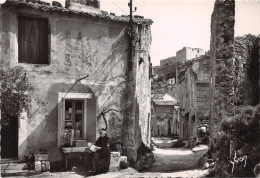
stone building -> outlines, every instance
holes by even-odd
[[[250,177],[254,176],[253,173],[254,166],[259,162],[259,157],[257,149],[258,143],[259,125],[258,123],[255,131],[253,126],[247,123],[252,116],[247,112],[243,118],[239,118],[242,109],[238,110],[239,107],[250,108],[259,104],[260,87],[259,83],[260,79],[259,71],[260,61],[259,45],[260,37],[249,34],[241,37],[234,37],[235,15],[236,0],[229,1],[216,1],[211,18],[211,32],[210,55],[210,75],[211,79],[210,92],[210,156],[216,162],[215,173],[217,177],[228,177],[233,176]],[[232,171],[229,170],[230,160],[236,159],[241,161],[241,155],[246,155],[247,159],[246,166],[237,164]],[[248,130],[243,129],[243,124],[237,122],[246,123]],[[232,129],[225,129],[225,124],[227,125],[229,123]],[[255,117],[257,123],[258,122],[257,117]],[[251,139],[253,136],[256,140]]]
[[[204,50],[200,48],[193,48],[187,47],[183,47],[182,49],[176,52],[176,62],[186,62],[184,61],[189,60],[195,58],[196,58],[205,54]]]
[[[196,58],[205,54],[204,50],[200,48],[183,47],[182,49],[177,51],[175,56],[160,60],[160,66],[173,65],[177,63],[186,62],[184,61],[190,60],[194,58]]]
[[[160,66],[171,65],[173,65],[175,63],[176,57],[174,56],[172,57],[171,57],[164,59],[160,60]]]
[[[94,143],[98,136],[98,130],[106,126],[100,114],[102,110],[111,108],[122,112],[109,112],[106,116],[108,124],[107,132],[112,142],[121,144],[123,152],[130,160],[137,161],[137,149],[142,142],[146,145],[150,146],[150,122],[151,86],[149,74],[150,59],[149,52],[151,41],[151,31],[150,26],[153,22],[140,16],[133,18],[135,35],[140,41],[134,45],[133,56],[128,55],[132,45],[127,32],[130,18],[107,13],[99,9],[98,1],[87,7],[86,1],[80,1],[68,0],[65,7],[54,6],[43,2],[8,1],[1,6],[1,25],[0,29],[1,39],[1,66],[5,69],[19,66],[23,68],[25,74],[34,88],[33,92],[29,94],[32,98],[30,111],[23,113],[23,118],[18,118],[19,127],[15,130],[16,134],[17,144],[12,146],[16,148],[17,154],[12,156],[22,159],[26,151],[33,151],[37,149],[47,149],[49,153],[51,162],[60,159],[58,151],[63,144],[64,130],[73,129],[75,141],[84,140]],[[140,48],[144,49],[140,52]]]
[[[229,1],[215,1],[214,10],[211,17],[211,32],[210,55],[210,75],[211,79],[210,96],[210,127],[211,147],[211,151],[213,159],[217,159],[220,149],[220,145],[218,145],[218,141],[220,138],[221,131],[220,126],[222,120],[229,118],[237,114],[236,107],[242,105],[249,105],[254,106],[259,103],[259,77],[260,79],[259,70],[259,36],[247,35],[240,37],[234,37],[235,15],[235,0]],[[230,144],[230,154],[234,151]]]
[[[201,123],[200,119],[203,118],[208,117],[209,113],[209,84],[210,80],[209,73],[209,56],[201,56],[201,57],[188,61],[183,64],[178,66],[176,70],[176,75],[178,91],[179,110],[180,118],[180,139],[188,140],[195,136],[197,126]]]
[[[178,120],[177,110],[176,110],[175,106],[178,106],[177,100],[173,97],[166,93],[167,94],[158,94],[158,93],[153,95],[152,99],[151,110],[152,114],[151,127],[151,136],[169,136],[173,134],[177,134],[175,125]]]

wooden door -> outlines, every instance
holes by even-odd
[[[18,117],[10,116],[9,114],[9,120],[8,125],[5,125],[1,126],[1,158],[17,158],[18,156]]]

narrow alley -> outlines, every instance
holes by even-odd
[[[0,144],[0,155],[1,177],[70,178],[120,178],[207,177],[260,177],[260,146],[259,142],[260,130],[260,18],[259,13],[260,3],[254,1],[218,0],[191,1],[183,0],[56,0],[0,0]]]

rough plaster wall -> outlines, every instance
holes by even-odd
[[[151,43],[151,31],[150,26],[143,26],[141,32],[142,36],[141,37],[141,44],[140,48],[145,49],[145,52],[139,55],[144,59],[144,62],[139,65],[139,59],[138,60],[138,61],[136,87],[136,93],[137,101],[139,105],[139,123],[141,127],[142,139],[142,140],[146,145],[150,146],[150,136],[147,130],[150,130],[150,122],[147,121],[149,117],[149,121],[151,120],[150,115],[150,111],[151,105],[150,107],[151,99],[151,82],[149,78],[149,68],[150,64],[149,55],[149,51]]]
[[[138,128],[139,126],[138,132],[141,132],[141,138],[138,137],[135,139],[139,140],[139,145],[142,141],[146,146],[150,147],[150,139],[151,141],[150,135],[151,125],[150,127],[151,117],[151,81],[149,77],[150,56],[149,56],[150,51],[149,51],[151,43],[151,30],[150,26],[142,26],[141,29],[141,43],[139,47],[145,51],[139,54],[135,54],[137,55],[136,82],[136,91],[137,105],[139,113],[139,123]],[[143,61],[140,65],[140,57],[143,58],[144,62]]]
[[[196,82],[195,90],[196,94],[196,104],[195,109],[196,107],[195,118],[195,127],[199,126],[201,123],[201,118],[205,118],[204,119],[209,117],[209,106],[210,94],[210,90],[209,83],[207,82]],[[195,134],[195,129],[194,132],[193,134]]]
[[[189,113],[189,127],[192,128],[191,132],[191,136],[195,136],[196,126],[201,123],[197,122],[198,118],[202,116],[208,116],[209,112],[209,84],[208,86],[209,78],[209,62],[207,56],[203,56],[203,58],[198,60],[187,61],[187,62],[180,66],[178,77],[179,83],[180,81],[179,88],[179,98],[182,118],[183,118],[186,113]],[[195,115],[195,124],[192,124],[191,117]],[[180,126],[181,133],[183,132],[183,119],[181,120],[181,128]],[[181,139],[183,135],[181,134]]]
[[[221,1],[217,0],[215,3],[214,10],[211,17],[211,32],[210,55],[211,82],[210,97],[210,137],[212,138],[218,135],[219,127],[221,120],[227,117],[234,115],[234,107],[233,103],[234,93],[234,89],[233,85],[235,72],[234,57],[234,34],[235,12],[235,0],[227,1]],[[215,141],[211,140],[214,148]],[[216,150],[212,150],[213,154],[217,151]]]
[[[184,118],[185,114],[189,113],[189,117],[195,114],[193,99],[193,89],[192,82],[193,84],[192,73],[191,75],[189,68],[185,73],[185,77],[181,84],[180,85],[180,93],[179,97],[181,112],[180,130],[181,134],[180,135],[181,140],[183,137],[183,128]],[[190,122],[190,117],[189,119]]]
[[[50,36],[51,45],[50,47],[51,65],[40,65],[24,64],[18,63],[17,36],[17,25],[16,13],[12,12],[7,12],[3,21],[5,34],[3,34],[4,64],[6,67],[23,66],[26,73],[35,89],[31,94],[33,99],[30,114],[26,119],[27,121],[26,132],[19,132],[27,135],[19,135],[19,139],[25,139],[23,143],[20,143],[19,148],[34,150],[40,148],[47,148],[56,147],[57,143],[57,123],[58,119],[57,98],[58,92],[67,92],[77,79],[84,76],[89,75],[88,79],[80,82],[75,87],[82,86],[77,90],[73,90],[70,92],[94,92],[97,102],[97,112],[104,107],[109,107],[119,109],[124,102],[122,98],[124,91],[124,84],[118,86],[125,78],[119,77],[110,81],[109,79],[119,76],[125,76],[127,52],[127,40],[124,34],[124,26],[100,21],[95,21],[72,17],[65,16],[44,14],[45,17],[49,17],[49,21],[51,29]],[[111,113],[108,117],[108,135],[113,138],[122,138],[122,115]],[[98,116],[97,127],[103,127],[103,120]],[[62,84],[64,85],[58,91],[56,86]],[[18,150],[23,154],[25,150]],[[109,81],[104,84],[101,83],[104,81]],[[91,91],[85,89],[89,87]],[[24,11],[26,12],[33,13],[30,11]],[[27,147],[23,145],[27,143]]]
[[[186,47],[184,47],[184,48],[176,52],[176,62],[185,62],[186,60],[187,55],[186,54]]]
[[[195,82],[195,110],[196,108],[195,115],[195,126],[197,126],[200,124],[199,119],[201,117],[209,116],[209,83],[210,79],[209,66],[209,56],[204,56],[201,60],[195,61],[193,65],[198,65],[197,70],[192,70],[196,73],[197,79]]]
[[[175,133],[174,132],[173,117],[174,106],[162,106],[154,105],[154,108],[153,119],[151,123],[151,124],[153,127],[152,136],[158,136],[158,126],[159,124],[159,129],[160,137],[162,133],[164,136],[169,135],[168,132],[168,121],[170,118],[171,128],[171,134]]]
[[[129,79],[134,79],[128,83],[127,90],[125,94],[127,99],[128,105],[128,110],[125,114],[123,122],[123,154],[127,156],[129,160],[135,162],[138,156],[137,154],[137,150],[142,142],[149,147],[150,145],[150,127],[151,116],[150,112],[151,106],[151,82],[149,78],[149,69],[150,63],[149,56],[149,52],[151,41],[151,30],[150,26],[144,26],[136,27],[135,25],[134,29],[141,39],[141,43],[137,43],[134,50],[133,49],[134,56],[130,58],[132,62],[133,68],[128,73]],[[143,52],[139,52],[135,49],[143,49]],[[140,57],[143,58],[143,62],[140,64]]]

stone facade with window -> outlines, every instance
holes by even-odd
[[[142,53],[134,50],[134,55],[131,59],[133,67],[130,78],[128,74],[129,65],[129,39],[126,33],[128,26],[129,18],[114,15],[91,7],[91,11],[85,10],[87,6],[81,4],[81,8],[72,6],[75,2],[66,4],[71,6],[66,8],[54,6],[47,3],[39,3],[16,1],[7,1],[1,8],[1,42],[1,67],[6,68],[21,66],[34,88],[33,92],[28,94],[32,96],[32,107],[29,112],[23,114],[23,118],[19,118],[18,141],[17,149],[19,158],[22,159],[26,150],[47,149],[53,162],[58,159],[56,153],[58,148],[64,145],[64,135],[67,130],[71,131],[76,142],[83,140],[94,143],[97,138],[99,129],[106,126],[100,114],[102,110],[111,108],[122,112],[109,112],[106,116],[108,124],[107,132],[112,141],[127,146],[127,140],[123,140],[124,135],[123,128],[123,121],[127,118],[138,134],[133,135],[132,139],[137,141],[134,151],[135,155],[129,157],[135,161],[138,147],[142,141],[145,145],[150,146],[149,126],[150,108],[150,85],[149,69],[150,65],[149,50],[151,42],[151,20],[140,17],[133,18],[134,26],[140,39],[137,47],[142,48]],[[126,97],[128,93],[126,86],[131,78],[131,90],[136,93],[131,100],[135,108],[142,111],[130,118],[124,111],[131,112],[134,108],[129,108]],[[141,56],[144,62],[139,63]]]
[[[176,72],[177,86],[180,105],[179,104],[180,124],[180,139],[189,140],[193,137],[195,137],[196,129],[198,125],[199,125],[201,121],[200,119],[205,118],[209,116],[209,84],[210,80],[209,75],[209,56],[202,56],[198,58],[188,61],[181,65],[177,67]]]
[[[178,127],[178,114],[177,116],[178,108],[177,110],[178,104],[176,98],[173,97],[166,93],[167,94],[160,94],[156,93],[158,94],[153,94],[153,97],[151,105],[152,118],[151,123],[151,136],[170,136],[176,134],[178,134],[176,127]]]

